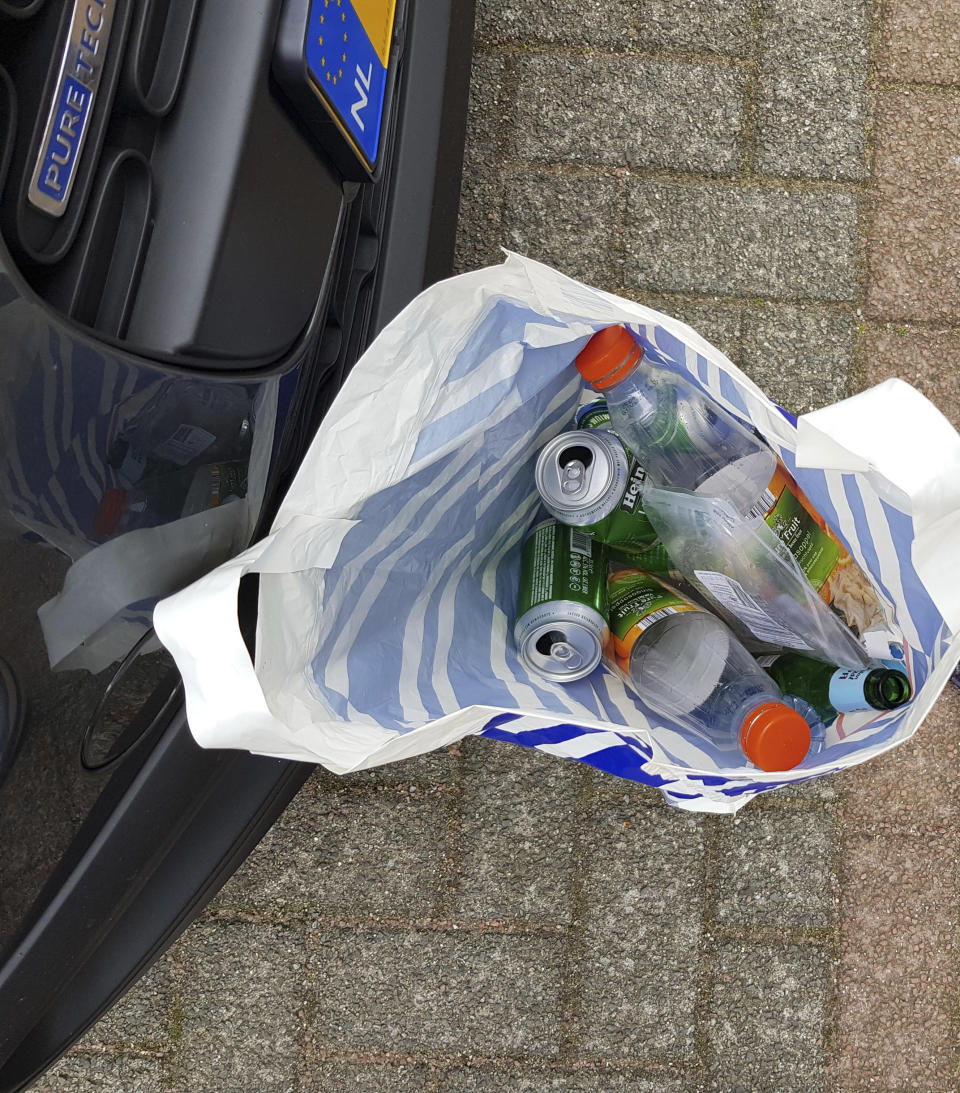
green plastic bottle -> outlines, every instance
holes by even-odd
[[[785,653],[773,657],[767,656],[759,658],[759,662],[778,684],[783,692],[803,698],[813,706],[827,725],[840,713],[867,710],[891,710],[904,704],[912,697],[911,686],[908,677],[898,670],[882,667],[864,668],[843,668],[796,653]]]

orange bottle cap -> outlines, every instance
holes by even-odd
[[[770,701],[754,708],[746,717],[741,727],[740,740],[742,749],[747,758],[762,770],[770,772],[790,770],[798,765],[805,757],[809,751],[811,739],[810,727],[799,713],[780,702]]]
[[[575,366],[585,380],[596,390],[604,390],[622,380],[642,357],[644,351],[623,325],[606,327],[594,334],[575,360]]]

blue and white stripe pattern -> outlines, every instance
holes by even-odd
[[[48,544],[76,563],[88,558],[121,532],[96,533],[102,497],[111,489],[130,486],[109,463],[108,455],[126,406],[142,406],[176,381],[200,386],[196,379],[174,380],[169,373],[145,363],[136,365],[49,321],[41,308],[18,295],[9,280],[0,273],[0,300],[7,339],[0,351],[4,355],[0,369],[0,535]],[[111,597],[125,582],[116,578],[118,552],[98,585],[88,576],[88,593],[99,587],[106,617],[91,622],[82,642],[89,647],[77,662],[66,663],[63,647],[55,653],[50,641],[51,633],[83,628],[63,626],[60,616],[45,633],[53,667],[84,667],[96,672],[127,651],[152,625],[153,608],[160,596],[172,590],[166,586],[140,589],[129,602],[114,604]],[[211,550],[214,540],[208,536],[206,566],[219,559]],[[161,523],[161,517],[148,515],[140,521],[147,527]],[[200,550],[195,543],[183,542],[183,555]],[[196,576],[196,564],[185,573],[183,584]],[[239,544],[231,541],[219,555],[220,559]],[[132,557],[131,568],[135,570],[140,558]]]
[[[33,307],[16,298],[7,301],[7,329],[19,332],[22,340],[11,339],[0,385],[0,531],[47,542],[75,562],[99,545],[93,533],[101,498],[107,490],[118,485],[117,475],[106,460],[115,407],[140,392],[149,392],[163,381],[153,370],[137,370],[123,366],[84,343],[66,338],[52,325],[37,322]],[[150,628],[155,598],[128,605],[115,616],[114,627],[135,640]]]
[[[115,474],[105,461],[113,406],[134,393],[139,376],[131,369],[122,369],[83,344],[67,344],[52,326],[47,328],[45,344],[35,342],[37,327],[24,327],[32,343],[11,347],[13,359],[0,389],[0,417],[4,421],[0,481],[0,493],[7,511],[24,531],[39,535],[75,559],[96,545],[92,532],[101,496],[115,484]],[[8,305],[11,309],[24,306],[18,301]]]
[[[503,710],[486,721],[482,734],[578,761],[660,789],[670,804],[703,811],[731,811],[762,790],[844,768],[912,733],[911,709],[877,716],[868,727],[811,758],[789,775],[765,776],[736,757],[690,739],[670,725],[652,723],[618,678],[599,671],[571,686],[552,685],[524,671],[512,641],[521,542],[539,509],[532,471],[538,450],[547,440],[569,426],[583,390],[571,361],[594,329],[623,319],[610,310],[614,297],[582,289],[601,317],[591,322],[562,310],[501,298],[485,311],[450,367],[421,428],[407,474],[359,505],[334,567],[325,573],[318,607],[324,631],[311,664],[313,695],[337,718],[404,734],[469,706]],[[797,469],[791,446],[795,422],[761,395],[727,360],[691,333],[688,341],[659,322],[630,323],[651,360],[688,375],[717,401],[761,429],[890,605],[893,627],[905,639],[919,705],[934,699],[923,687],[942,660],[958,656],[943,619],[911,567],[912,519],[882,501],[859,475]],[[944,671],[932,682],[938,692]]]

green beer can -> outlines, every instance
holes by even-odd
[[[538,523],[528,535],[523,547],[519,592],[514,635],[519,657],[525,668],[553,682],[571,682],[584,677],[596,668],[609,635],[606,617],[606,552],[603,544],[580,531],[550,519]]]
[[[582,529],[621,551],[643,552],[657,541],[657,535],[642,509],[641,496],[645,473],[640,464],[628,456],[623,444],[615,434],[606,430],[595,428],[565,432],[554,438],[540,451],[535,470],[536,485],[547,511],[563,523]]]

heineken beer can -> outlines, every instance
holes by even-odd
[[[562,433],[549,442],[541,451],[535,469],[536,486],[547,510],[561,522],[583,529],[609,545],[628,552],[643,551],[657,541],[657,536],[643,510],[640,499],[645,473],[638,462],[630,458],[618,437],[606,430],[591,428]]]
[[[604,545],[584,533],[553,520],[544,520],[532,529],[523,546],[519,593],[514,635],[520,659],[525,668],[553,682],[571,682],[584,677],[596,668],[609,634],[606,618],[606,563]]]

